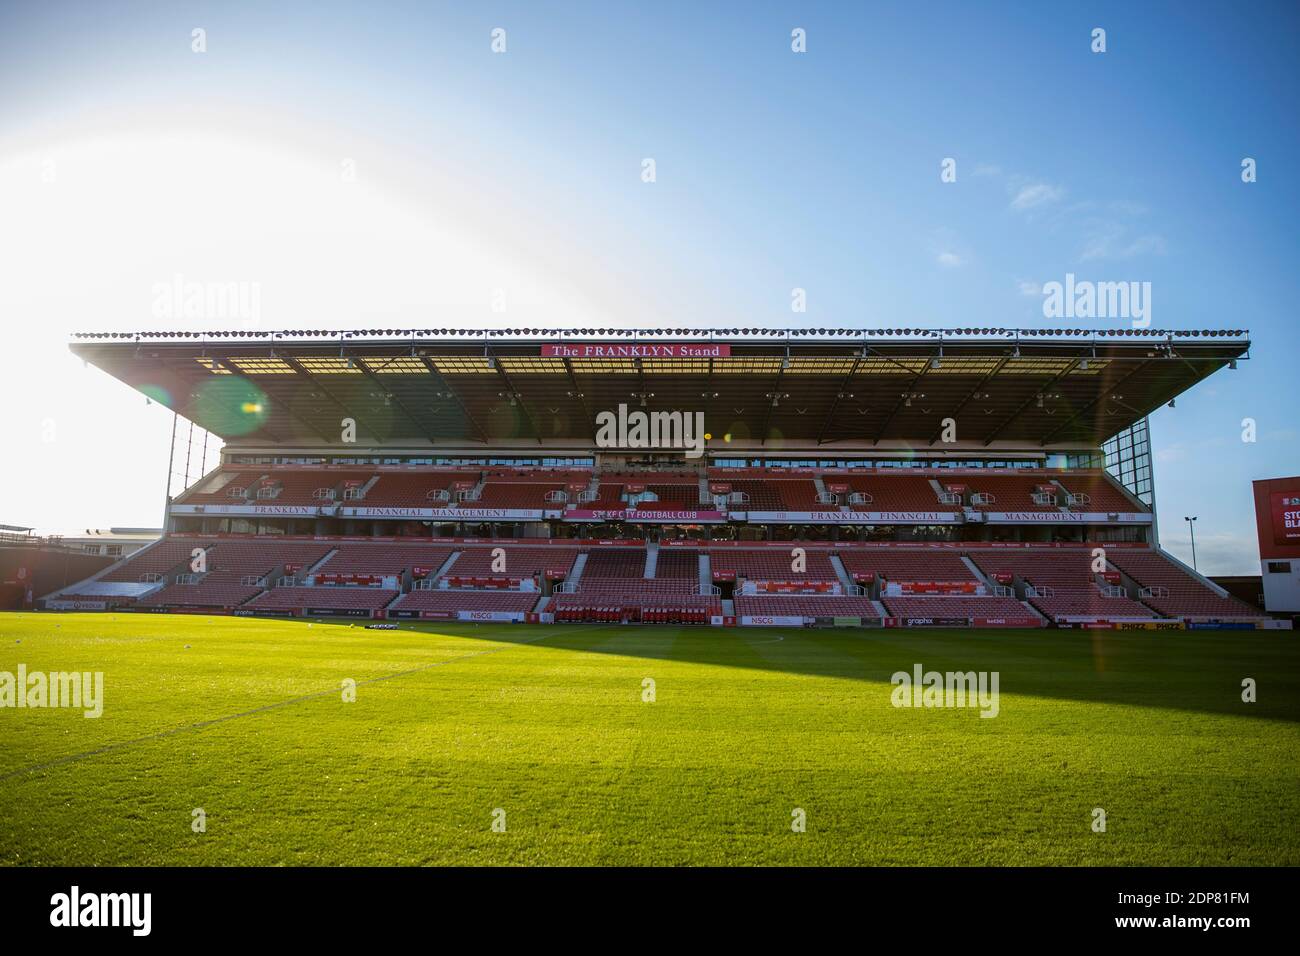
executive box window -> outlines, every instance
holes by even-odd
[[[1291,561],[1271,561],[1267,563],[1267,572],[1271,574],[1290,574],[1292,569]]]

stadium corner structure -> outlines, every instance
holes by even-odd
[[[45,609],[516,622],[588,621],[716,626],[1249,628],[1279,625],[1158,549],[1145,416],[1211,374],[1250,356],[1246,332],[1126,330],[526,330],[477,332],[434,330],[349,332],[114,333],[77,335],[73,352],[175,412],[176,429],[198,428],[223,440],[219,463],[167,499],[165,533],[158,542],[36,603]],[[1131,452],[1117,479],[1106,469],[1108,442]]]

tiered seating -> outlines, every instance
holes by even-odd
[[[869,575],[895,583],[934,582],[967,582],[978,583],[978,579],[957,554],[940,551],[909,551],[893,549],[850,550],[846,549],[839,552],[839,558],[854,581],[868,580]]]
[[[319,505],[332,499],[316,497],[316,493],[323,489],[335,491],[334,502],[343,503],[342,491],[338,491],[346,482],[355,482],[361,487],[373,477],[374,471],[303,470],[299,471],[282,471],[269,473],[267,477],[279,483],[279,493],[267,500],[282,505]],[[254,486],[250,491],[250,498],[257,493]]]
[[[447,507],[455,501],[454,485],[458,482],[473,481],[476,485],[480,477],[477,472],[455,473],[437,472],[415,473],[381,473],[377,481],[366,493],[363,501],[366,506],[378,507],[433,508]],[[432,499],[428,496],[435,491],[446,491],[449,500]]]
[[[182,562],[190,559],[194,548],[198,547],[209,548],[212,542],[199,539],[166,538],[149,548],[129,557],[126,561],[110,571],[98,580],[105,582],[138,582],[144,574],[166,573]]]
[[[185,493],[177,499],[178,502],[188,504],[225,503],[242,500],[244,496],[237,496],[233,493],[240,488],[245,490],[254,487],[259,479],[266,473],[262,470],[236,469],[228,469],[221,472],[215,480],[217,485],[214,490],[202,492],[190,491]]]
[[[560,594],[553,597],[550,608],[557,622],[610,622],[629,621],[647,623],[692,624],[709,624],[710,618],[722,614],[721,600],[716,596],[681,593],[668,593],[657,596],[646,592],[634,593],[616,590],[597,589],[574,594]]]
[[[744,505],[732,505],[737,510],[745,509],[755,511],[778,511],[787,510],[783,505],[782,498],[774,487],[774,483],[766,480],[750,479],[729,479],[733,493],[743,493],[749,497]]]
[[[546,494],[555,491],[565,491],[565,484],[553,482],[527,482],[503,481],[490,479],[484,485],[479,500],[465,503],[465,507],[516,509],[543,509],[560,507],[560,505],[546,501]]]
[[[969,596],[929,596],[921,597],[910,596],[906,597],[885,597],[880,599],[891,615],[907,618],[1004,618],[1023,619],[1031,616],[1030,612],[1016,599],[1004,597]]]
[[[505,552],[505,572],[492,571],[494,547],[467,547],[459,555],[446,574],[448,578],[482,578],[503,576],[509,579],[538,578],[550,571],[560,571],[565,578],[569,575],[579,551],[575,548],[501,545]]]
[[[598,499],[586,506],[600,510],[615,510],[625,507],[626,503],[622,498],[625,484],[602,481],[598,486]]]
[[[309,541],[282,541],[271,538],[219,540],[206,554],[206,563],[209,570],[230,570],[250,574],[264,575],[279,567],[287,565],[296,570],[310,567],[322,559],[332,549],[329,543]]]
[[[320,586],[316,587],[277,587],[262,593],[244,606],[255,609],[291,609],[314,608],[375,610],[383,608],[401,592],[394,590],[366,587],[340,587]]]
[[[629,587],[643,583],[645,579],[646,552],[640,548],[619,548],[594,549],[589,552],[579,585],[584,590],[604,584]]]
[[[826,583],[838,583],[838,577],[826,550],[816,549],[804,543],[792,543],[789,550],[782,548],[746,550],[740,549],[724,549],[710,550],[710,565],[715,579],[726,579],[733,575],[740,579],[755,581],[772,581],[817,584]],[[792,550],[797,547],[805,548],[806,570],[798,572],[792,570]]]
[[[392,606],[391,610],[411,610],[454,613],[459,611],[478,612],[531,612],[540,598],[539,593],[502,590],[488,591],[418,589],[404,595]]]
[[[1125,512],[1144,511],[1148,510],[1133,503],[1103,472],[1081,472],[1062,476],[1058,480],[1070,493],[1087,495],[1090,500],[1086,503],[1080,503],[1070,506],[1070,511],[1099,512]],[[1065,505],[1066,501],[1062,499],[1061,504]]]
[[[193,584],[171,584],[141,599],[138,603],[142,606],[197,607],[235,607],[265,590],[260,585],[241,583],[251,575],[238,571],[213,571],[203,576],[202,580]]]
[[[380,543],[375,544],[346,542],[339,545],[338,551],[316,570],[318,576],[401,576],[408,568],[419,577],[434,573],[444,565],[453,552],[451,548],[422,544]]]
[[[646,552],[639,548],[607,548],[590,550],[576,593],[555,594],[551,608],[558,621],[616,621],[623,620],[664,623],[708,623],[711,616],[722,614],[720,599],[712,595],[699,595],[697,552],[660,551],[654,579],[645,578]]]
[[[812,618],[823,617],[854,617],[878,619],[880,614],[871,600],[861,596],[826,595],[741,595],[735,598],[735,609],[737,617],[752,616],[787,616]]]
[[[1112,549],[1108,554],[1108,560],[1143,587],[1163,588],[1165,593],[1156,596],[1140,598],[1142,602],[1166,616],[1221,619],[1230,618],[1258,618],[1263,616],[1259,610],[1234,598],[1219,596],[1157,551]]]
[[[657,559],[654,582],[676,582],[698,590],[699,580],[699,553],[693,550],[678,550],[660,549]]]
[[[871,503],[851,505],[855,511],[961,511],[961,505],[948,505],[939,503],[937,494],[928,478],[918,476],[866,475],[829,479],[838,483],[848,483],[852,493],[864,493],[871,496]]]
[[[692,510],[700,507],[700,495],[698,481],[692,481],[688,483],[662,483],[654,482],[646,484],[646,490],[655,494],[659,505],[675,510]],[[646,509],[653,509],[657,503],[644,500],[639,506]]]
[[[971,556],[978,567],[992,578],[1000,574],[1009,574],[1035,588],[1051,588],[1050,594],[1027,598],[1033,606],[1049,617],[1149,618],[1154,616],[1149,608],[1127,597],[1108,597],[1101,590],[1091,569],[1092,557],[1090,549],[1043,549],[976,553]]]
[[[991,494],[994,499],[991,503],[971,504],[976,510],[1004,512],[1009,511],[1054,511],[1065,505],[1065,493],[1058,488],[1053,492],[1056,504],[1041,504],[1033,501],[1040,485],[1044,486],[1052,484],[1050,479],[1040,475],[963,475],[959,483],[966,484],[972,494],[978,493]]]
[[[204,559],[206,570],[196,582],[183,584],[173,582],[141,601],[144,605],[187,607],[234,607],[263,591],[262,585],[242,583],[247,579],[263,579],[279,568],[286,567],[294,571],[310,566],[320,560],[330,549],[329,544],[259,538],[255,539],[222,539],[208,547]],[[183,557],[189,557],[195,544],[187,542]]]
[[[839,505],[819,502],[816,484],[811,479],[782,479],[773,481],[772,484],[781,502],[780,510],[791,511],[838,511]]]

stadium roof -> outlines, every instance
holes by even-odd
[[[587,444],[594,442],[596,414],[623,404],[648,411],[704,411],[706,430],[742,446],[829,445],[841,448],[901,443],[922,447],[939,442],[943,418],[954,418],[963,446],[1095,447],[1225,365],[1248,357],[1248,333],[1242,330],[899,329],[597,329],[160,332],[77,334],[71,351],[225,440],[244,445],[340,447],[342,418],[356,420],[356,445]]]

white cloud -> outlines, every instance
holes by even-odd
[[[1064,195],[1064,188],[1044,183],[1026,183],[1015,190],[1015,194],[1011,202],[1011,208],[1021,211],[1031,209],[1060,200]]]
[[[1021,279],[1017,281],[1018,290],[1020,295],[1029,297],[1042,295],[1042,288],[1040,284],[1034,281]]]
[[[948,268],[954,268],[959,267],[965,264],[965,260],[959,255],[951,251],[941,251],[937,257],[937,262],[941,265]]]
[[[1091,234],[1086,238],[1079,256],[1081,261],[1100,259],[1125,259],[1145,255],[1164,255],[1167,248],[1165,239],[1161,235],[1149,233],[1130,237],[1128,226],[1114,222],[1103,222],[1095,226]]]

